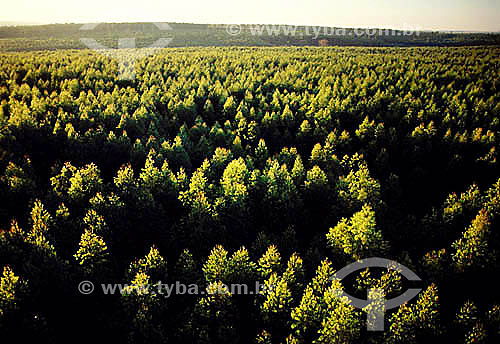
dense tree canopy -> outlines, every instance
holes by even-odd
[[[497,157],[500,122],[500,49],[495,47],[453,48],[191,48],[163,50],[136,63],[136,79],[120,80],[118,62],[89,51],[0,53],[0,336],[54,343],[65,342],[77,333],[87,340],[140,343],[419,343],[436,340],[465,343],[497,343],[500,338],[500,298],[491,277],[499,272],[500,171]],[[367,313],[338,298],[334,290],[342,288],[363,299],[371,288],[382,289],[388,297],[400,295],[409,284],[400,273],[367,269],[341,282],[329,278],[348,263],[373,256],[393,259],[409,267],[422,278],[420,295],[399,308],[387,310],[384,334],[366,331]],[[102,292],[101,283],[122,283],[128,286],[113,295]],[[185,284],[184,294],[166,294],[162,284]],[[87,296],[77,291],[80,281],[93,281],[95,291]],[[226,286],[247,284],[247,293]]]

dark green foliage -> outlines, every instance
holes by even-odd
[[[178,343],[417,343],[428,342],[497,343],[500,339],[500,300],[493,280],[499,271],[500,180],[497,143],[500,127],[500,50],[496,47],[452,48],[226,48],[166,49],[136,62],[136,79],[118,80],[118,62],[93,52],[76,51],[0,54],[0,266],[0,336],[18,335],[18,342],[64,343],[77,332],[85,342]],[[384,334],[366,331],[366,313],[337,298],[334,289],[343,289],[363,299],[370,288],[382,289],[388,298],[398,296],[415,283],[424,289],[416,299],[386,313]],[[352,261],[373,256],[393,259],[411,268],[423,281],[408,283],[398,271],[362,270],[340,282],[329,279],[333,273]],[[96,284],[92,295],[82,295],[77,288],[82,279]],[[113,295],[104,293],[100,283],[127,283]],[[176,293],[176,282],[185,286],[185,292]],[[59,27],[43,27],[44,32],[56,32]],[[426,33],[428,43],[440,39]]]

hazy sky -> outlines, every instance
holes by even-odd
[[[344,0],[340,1],[330,0],[252,0],[248,1],[222,0],[184,0],[178,1],[156,0],[86,0],[82,1],[60,0],[21,0],[9,1],[3,0],[0,13],[0,21],[32,22],[47,23],[120,22],[140,21],[145,22],[166,21],[204,23],[233,23],[237,24],[254,23],[294,24],[357,27],[377,27],[400,28],[406,27],[426,29],[500,31],[500,0]]]

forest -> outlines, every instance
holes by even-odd
[[[138,47],[147,47],[162,37],[174,37],[169,47],[184,47],[245,46],[254,47],[291,46],[380,46],[392,47],[445,46],[500,46],[500,32],[467,32],[425,31],[415,27],[397,30],[379,29],[371,31],[358,28],[295,26],[293,32],[281,30],[272,32],[273,28],[278,29],[281,25],[269,25],[260,35],[254,30],[264,25],[238,25],[239,32],[235,35],[228,34],[228,28],[232,25],[212,24],[169,23],[169,29],[162,30],[150,23],[102,23],[91,30],[82,30],[82,24],[58,24],[27,26],[0,26],[0,51],[29,51],[67,49],[87,49],[80,39],[90,37],[108,47],[116,47],[118,38],[135,37]]]
[[[90,50],[2,52],[0,60],[0,342],[36,343],[289,343],[498,343],[500,339],[500,296],[494,280],[500,271],[500,173],[497,148],[500,126],[500,47],[457,47],[308,47],[192,47],[164,49],[135,63],[135,78],[126,81],[118,77],[122,68],[117,61]],[[332,291],[339,288],[365,300],[369,289],[382,289],[388,300],[402,294],[411,286],[423,289],[415,298],[385,313],[385,331],[367,331],[367,310],[355,308]],[[340,282],[330,277],[351,262],[379,256],[404,264],[422,279],[410,282],[396,270],[373,268],[359,271]],[[148,287],[164,284],[197,285],[204,293],[167,294]],[[264,289],[247,294],[228,291],[226,284],[265,285]],[[123,291],[106,295],[101,284],[127,284]],[[96,290],[87,294],[78,289],[82,281],[92,281]]]

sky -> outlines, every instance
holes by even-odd
[[[352,27],[408,28],[428,30],[500,31],[500,0],[342,0],[254,0],[246,1],[224,0],[185,0],[179,1],[157,0],[87,0],[83,1],[59,0],[18,0],[6,1],[0,5],[0,22],[45,23],[130,22],[176,22],[234,24],[277,24]]]

